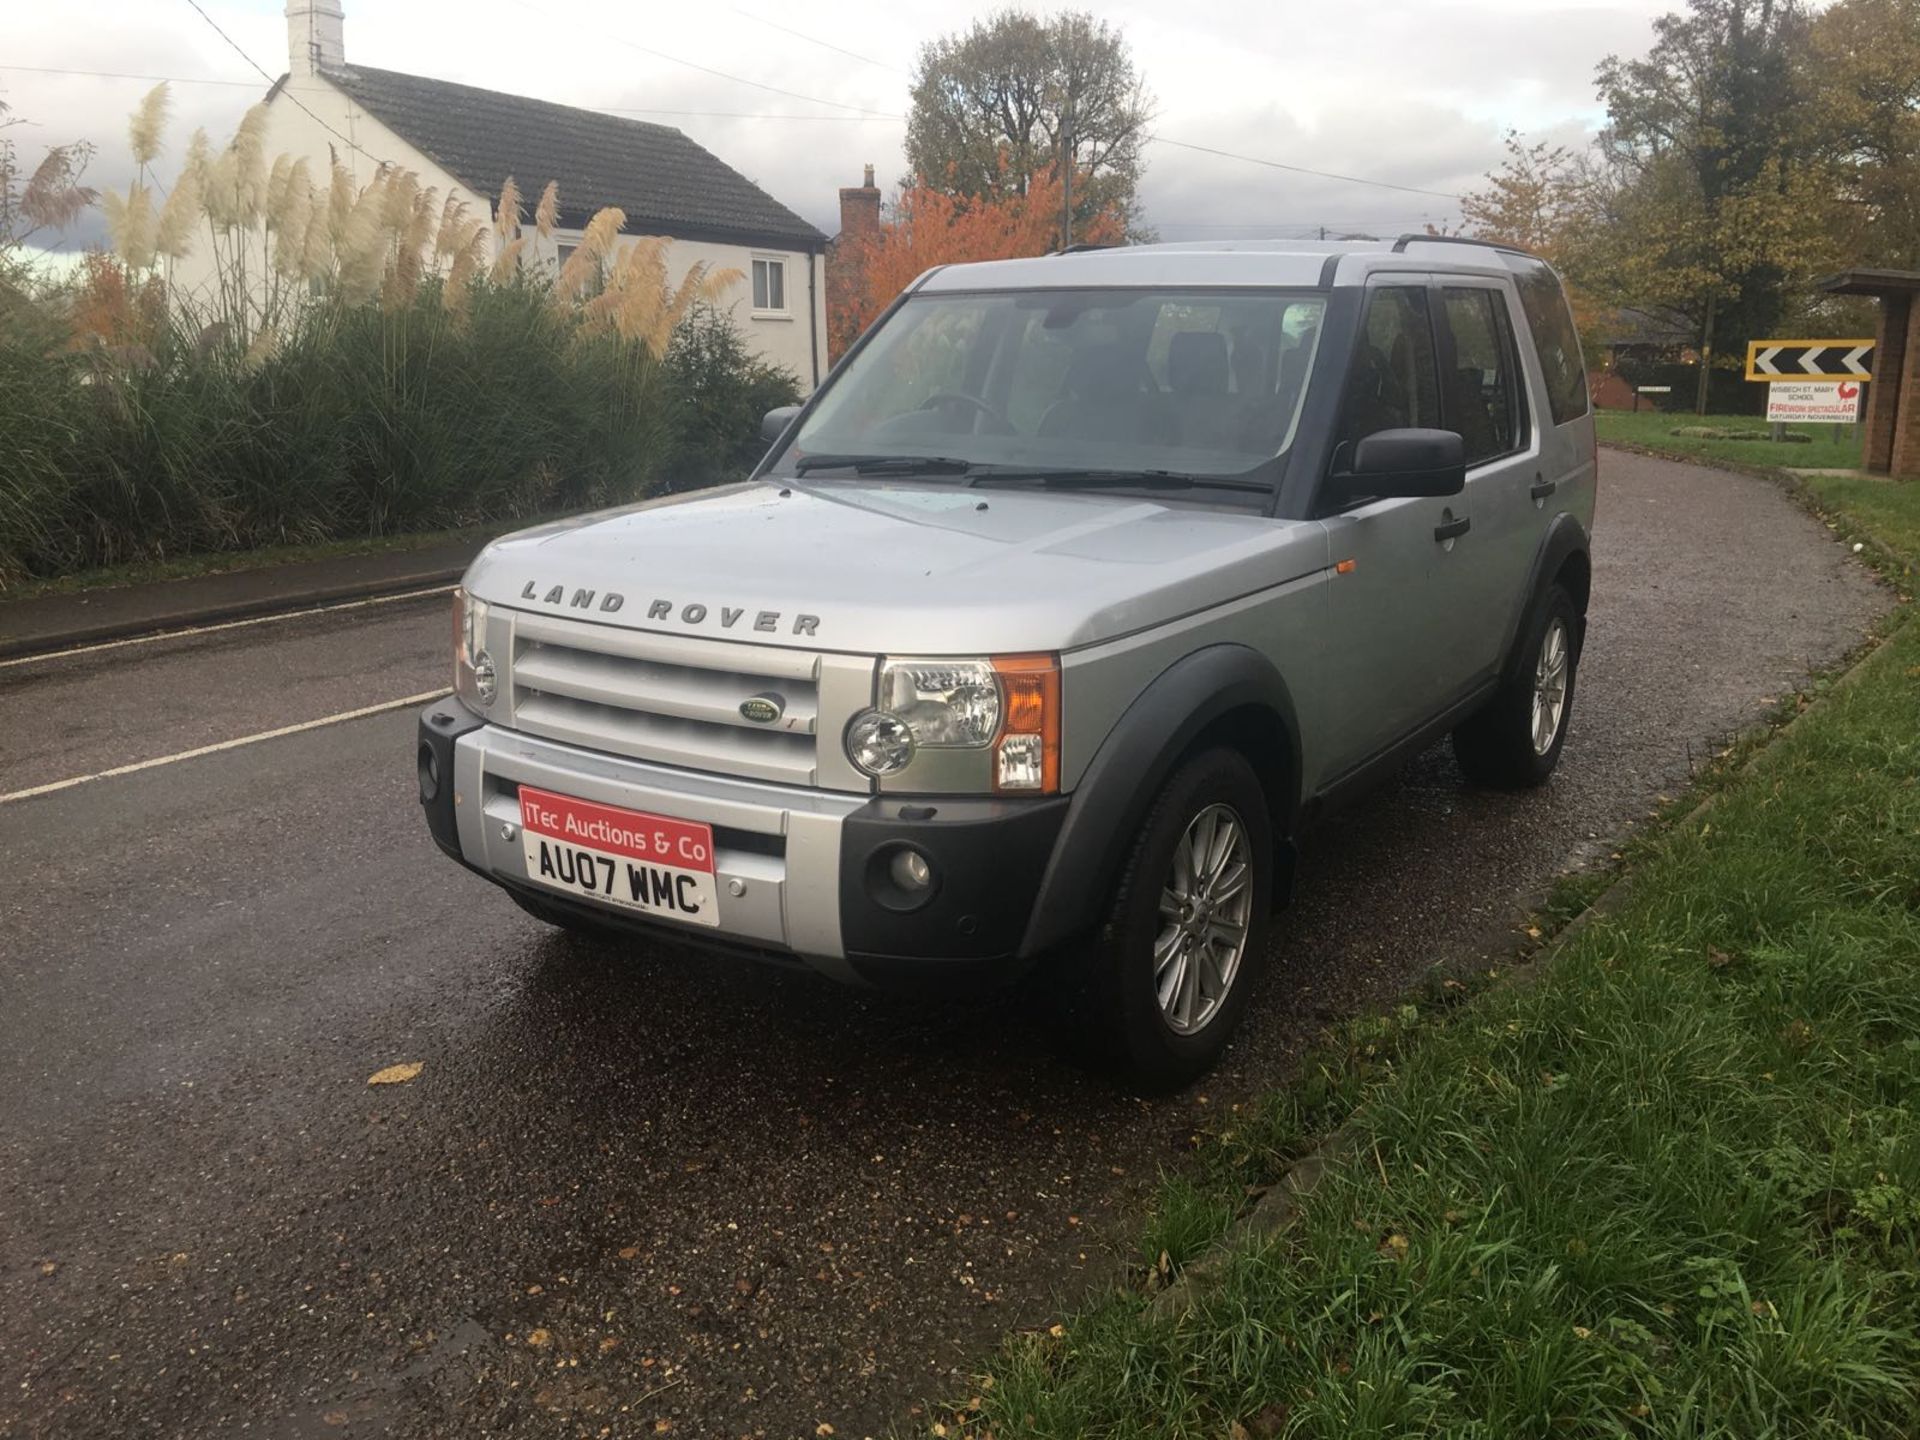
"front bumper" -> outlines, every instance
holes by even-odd
[[[521,783],[600,803],[712,825],[720,925],[707,928],[581,902],[575,907],[614,925],[682,940],[789,954],[834,977],[912,989],[1010,979],[1031,961],[1023,943],[1068,801],[878,797],[735,779],[611,756],[489,725],[450,698],[425,709],[418,724],[421,797],[429,827],[443,851],[495,883],[552,901],[567,897],[529,880],[516,831]],[[887,883],[887,864],[902,845],[925,856],[936,882],[916,904]]]

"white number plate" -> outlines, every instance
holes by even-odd
[[[710,926],[719,925],[711,827],[581,800],[523,785],[518,793],[527,877],[537,884],[583,898],[663,917]]]

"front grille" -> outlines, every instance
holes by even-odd
[[[694,770],[800,785],[815,784],[821,656],[804,651],[623,630],[603,625],[519,613],[515,619],[510,685],[514,728],[592,749]],[[757,723],[741,714],[742,702],[759,695],[779,697],[783,713],[773,723]]]

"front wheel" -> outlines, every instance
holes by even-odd
[[[1209,1069],[1226,1047],[1245,1009],[1264,956],[1272,889],[1274,842],[1261,782],[1241,754],[1221,747],[1182,762],[1157,797],[1117,881],[1104,924],[1096,936],[1062,960],[1059,993],[1070,1040],[1087,1047],[1141,1090],[1179,1089]]]
[[[1453,748],[1462,769],[1475,782],[1509,790],[1544,784],[1556,767],[1566,736],[1579,657],[1579,616],[1571,595],[1556,583],[1535,610],[1522,637],[1522,660],[1488,704],[1453,732]]]

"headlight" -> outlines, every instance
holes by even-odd
[[[497,695],[497,675],[493,661],[485,649],[487,632],[488,610],[487,604],[470,596],[461,588],[455,588],[453,608],[454,689],[457,697],[473,709],[483,710],[491,706]]]
[[[1053,654],[975,659],[891,659],[880,666],[876,707],[855,717],[844,737],[848,758],[864,774],[883,777],[905,770],[919,750],[990,750],[978,783],[999,792],[1056,793],[1058,786],[1061,711],[1059,662]]]
[[[915,749],[913,732],[903,720],[874,710],[867,710],[858,715],[847,727],[845,746],[849,758],[856,768],[871,776],[883,776],[897,773],[911,761]]]
[[[917,746],[924,748],[978,748],[989,744],[998,728],[1001,709],[999,685],[991,663],[984,661],[891,660],[881,667],[878,710],[907,722]]]

